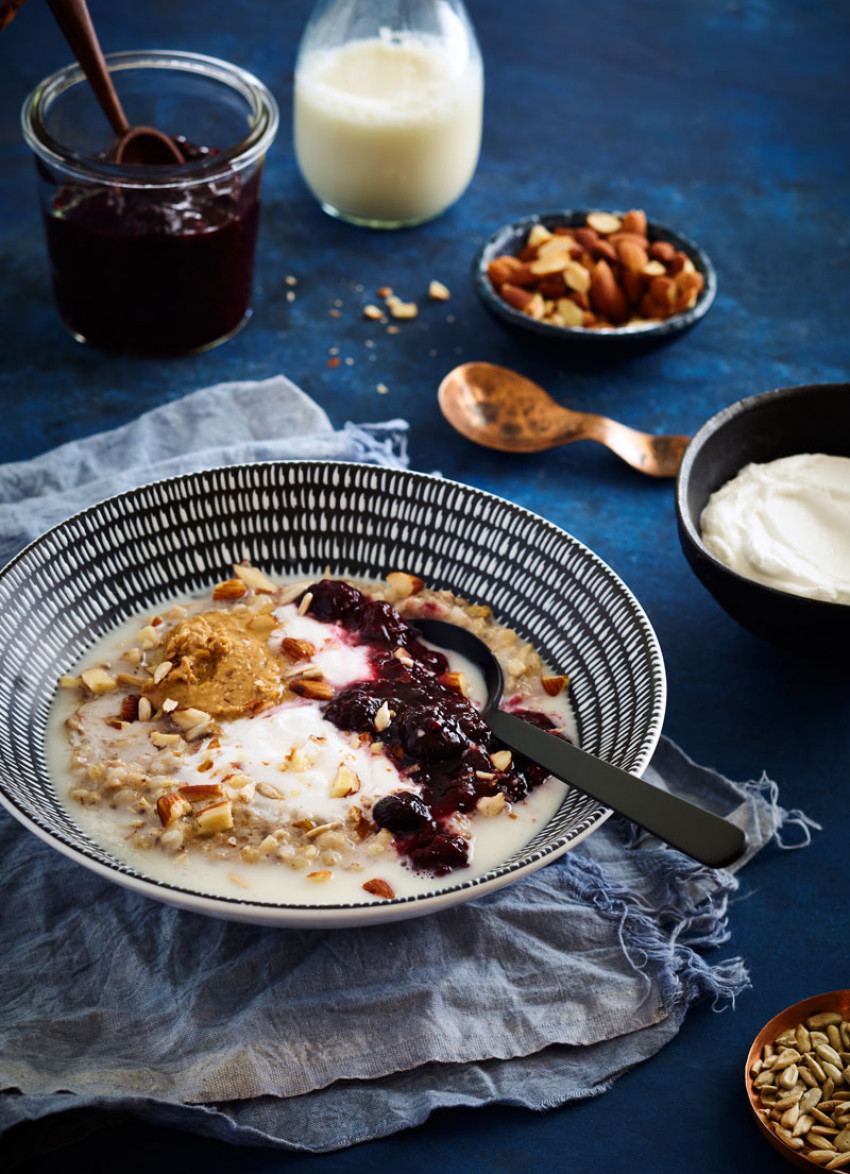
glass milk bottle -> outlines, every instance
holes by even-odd
[[[296,63],[294,93],[294,136],[296,157],[306,183],[328,214],[373,228],[394,228],[418,224],[440,214],[461,196],[473,176],[480,149],[483,100],[483,69],[475,32],[461,0],[318,0],[302,38]]]

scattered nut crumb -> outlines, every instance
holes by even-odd
[[[449,300],[451,295],[449,290],[441,281],[433,280],[429,283],[428,294],[432,300],[443,301]]]

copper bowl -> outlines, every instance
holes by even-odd
[[[800,1151],[794,1150],[767,1124],[758,1093],[755,1088],[750,1072],[755,1061],[761,1056],[765,1044],[773,1044],[776,1038],[788,1029],[792,1029],[817,1012],[830,1011],[839,1012],[845,1020],[850,1020],[850,990],[838,990],[817,995],[790,1006],[769,1020],[755,1038],[747,1056],[745,1070],[745,1081],[750,1107],[758,1128],[771,1145],[790,1162],[805,1170],[825,1169],[824,1165],[812,1161]],[[844,1168],[850,1170],[850,1166]]]

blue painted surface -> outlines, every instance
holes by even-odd
[[[440,220],[415,230],[382,236],[337,223],[320,212],[298,177],[291,146],[291,71],[308,0],[258,0],[239,6],[193,1],[91,2],[105,48],[175,47],[223,56],[255,71],[281,103],[282,131],[267,165],[254,317],[242,335],[209,354],[167,363],[114,358],[82,348],[64,334],[53,312],[30,158],[18,132],[17,111],[28,89],[69,57],[45,6],[31,0],[0,41],[0,461],[20,459],[109,426],[212,381],[286,373],[321,403],[336,424],[404,416],[411,422],[411,463],[510,497],[571,531],[608,561],[640,598],[661,639],[670,680],[665,731],[698,760],[740,780],[770,774],[786,806],[802,808],[825,827],[805,853],[768,852],[745,872],[727,952],[745,956],[754,982],[733,1011],[695,1010],[674,1042],[598,1100],[534,1115],[513,1109],[441,1113],[421,1129],[327,1157],[293,1157],[262,1150],[240,1150],[125,1124],[76,1147],[72,1154],[96,1169],[142,1171],[154,1155],[159,1170],[362,1172],[384,1165],[413,1171],[652,1170],[656,1172],[781,1171],[788,1167],[756,1135],[743,1095],[742,1065],[751,1038],[770,1015],[810,993],[849,986],[847,850],[850,691],[846,665],[815,666],[763,644],[736,627],[694,580],[677,545],[672,486],[640,478],[599,447],[582,443],[535,456],[510,458],[476,448],[453,433],[438,412],[435,396],[440,377],[460,360],[482,359],[509,364],[536,378],[568,406],[599,411],[649,431],[688,432],[739,396],[787,384],[848,379],[850,372],[850,174],[850,10],[844,0],[643,0],[600,0],[592,5],[470,0],[488,74],[482,161],[466,197]],[[701,243],[718,269],[719,296],[707,318],[685,337],[650,353],[607,363],[516,337],[488,315],[474,295],[469,269],[478,244],[502,223],[534,209],[636,206]],[[419,318],[393,336],[361,319],[360,308],[384,284],[423,304]],[[453,290],[447,306],[424,302],[431,277]],[[331,347],[355,363],[326,367]],[[298,278],[296,302],[285,301],[289,274]],[[31,1172],[55,1168],[55,1159],[26,1166]]]

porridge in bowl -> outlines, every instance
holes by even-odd
[[[577,737],[564,677],[550,673],[532,646],[494,620],[488,609],[426,587],[414,576],[399,572],[376,584],[330,577],[277,584],[253,566],[239,565],[205,597],[180,601],[124,626],[91,650],[75,674],[64,678],[54,708],[51,738],[54,776],[75,821],[95,840],[151,877],[219,895],[246,896],[261,902],[309,904],[368,903],[433,891],[485,873],[527,844],[561,806],[566,787],[497,742],[479,714],[485,693],[476,669],[455,654],[428,647],[410,624],[419,616],[461,623],[486,640],[501,661],[506,681],[504,707],[575,741]]]

